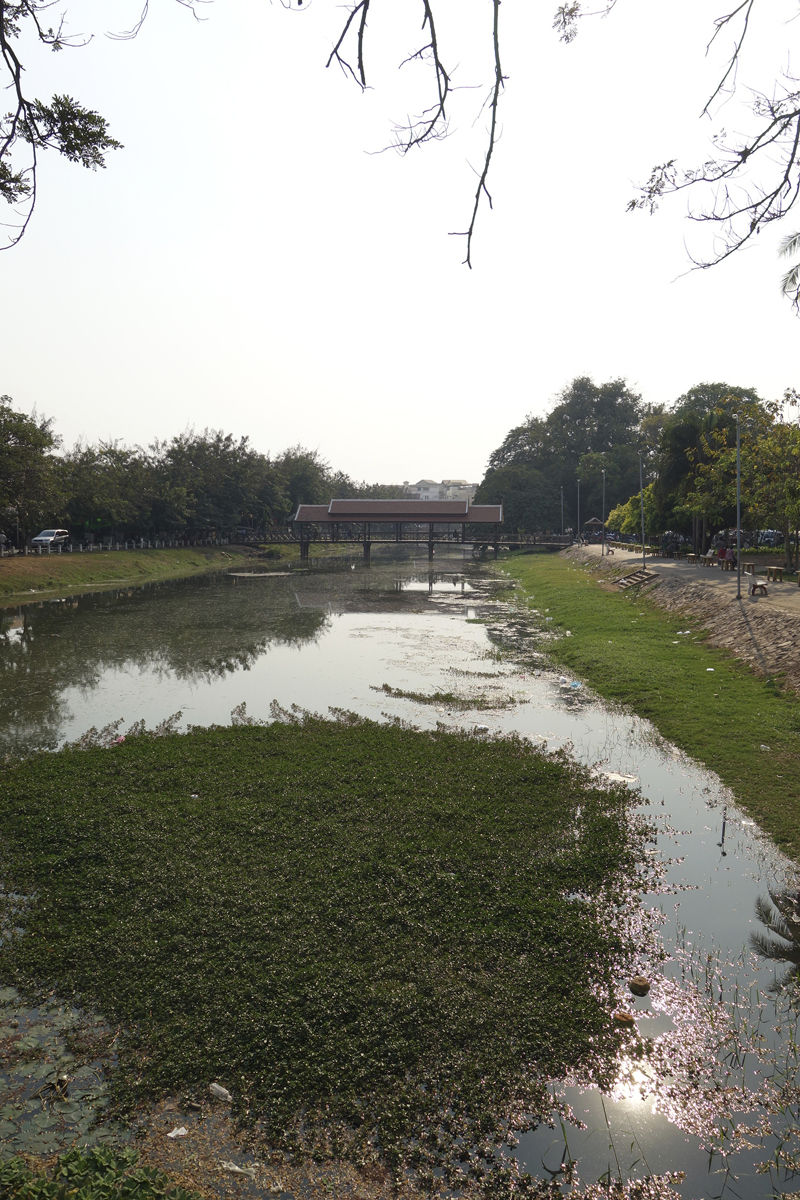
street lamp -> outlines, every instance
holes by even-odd
[[[603,524],[602,529],[601,558],[604,554],[605,538],[605,494],[606,474],[606,470],[602,468],[603,484],[602,511]]]
[[[577,480],[577,528],[579,543],[580,545],[581,539],[580,507],[580,477]]]
[[[645,521],[644,510],[643,487],[643,477],[642,456],[640,451],[639,456],[640,486],[641,520],[642,540],[643,564],[643,569],[646,568],[645,540]]]
[[[736,428],[737,432],[736,437],[737,461],[737,600],[741,600],[741,503],[740,480],[740,412],[736,413]]]

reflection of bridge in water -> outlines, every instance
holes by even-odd
[[[524,535],[504,536],[501,527],[503,523],[503,505],[473,505],[469,501],[359,500],[332,500],[330,504],[300,505],[292,519],[293,531],[270,540],[299,544],[301,560],[307,560],[312,543],[362,544],[365,561],[369,561],[371,545],[427,544],[429,559],[433,559],[436,544],[467,545],[493,550],[496,559],[499,547],[541,546],[550,549],[560,549],[571,543],[568,535]]]

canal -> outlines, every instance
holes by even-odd
[[[216,575],[61,599],[56,596],[0,611],[0,752],[14,755],[73,742],[92,727],[121,733],[141,719],[151,728],[172,717],[177,728],[230,723],[232,711],[260,720],[293,706],[320,713],[343,708],[377,720],[399,718],[420,727],[468,728],[484,736],[517,733],[552,751],[565,750],[602,776],[637,789],[643,810],[659,831],[654,852],[664,865],[658,892],[642,897],[643,971],[653,982],[647,997],[627,1000],[649,1054],[620,1062],[616,1087],[604,1095],[587,1080],[554,1080],[554,1123],[521,1135],[515,1153],[532,1175],[558,1177],[574,1160],[583,1181],[682,1171],[681,1195],[765,1197],[793,1191],[797,1117],[797,1021],[790,991],[779,982],[800,958],[800,921],[794,868],[738,809],[716,777],[666,743],[647,722],[605,705],[581,683],[551,666],[558,653],[548,630],[555,613],[529,613],[510,579],[460,555],[429,562],[375,557],[371,569],[358,562],[321,563],[280,573]],[[764,938],[786,952],[784,963],[764,957]],[[16,1086],[0,1064],[0,1091]]]

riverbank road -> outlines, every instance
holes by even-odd
[[[648,568],[657,572],[661,579],[677,586],[700,585],[711,596],[717,596],[723,604],[735,599],[737,590],[737,573],[722,570],[716,566],[709,568],[679,560],[649,556],[646,560]],[[766,585],[767,595],[749,596],[751,577],[743,573],[741,579],[741,599],[754,609],[781,610],[800,618],[800,588],[797,581],[767,582],[765,574],[759,574],[757,578]],[[641,554],[631,553],[615,543],[613,555],[604,560],[608,567],[617,577],[631,573],[642,567]],[[591,545],[582,548],[581,552],[588,560],[601,558],[601,545]]]

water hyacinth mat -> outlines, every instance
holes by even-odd
[[[628,916],[645,881],[644,848],[651,831],[631,812],[634,799],[625,785],[603,788],[564,754],[547,755],[518,738],[488,739],[349,719],[326,720],[308,715],[263,726],[219,727],[166,737],[135,736],[109,748],[71,749],[5,764],[0,775],[0,897],[27,897],[0,941],[0,984],[17,988],[32,1002],[47,994],[99,1016],[117,1031],[109,1114],[123,1119],[165,1095],[200,1096],[217,1080],[232,1092],[234,1115],[253,1138],[288,1152],[344,1157],[411,1172],[422,1184],[490,1172],[495,1162],[491,1148],[553,1108],[546,1081],[567,1075],[611,1081],[624,1034],[612,1022],[616,988],[638,953]]]

